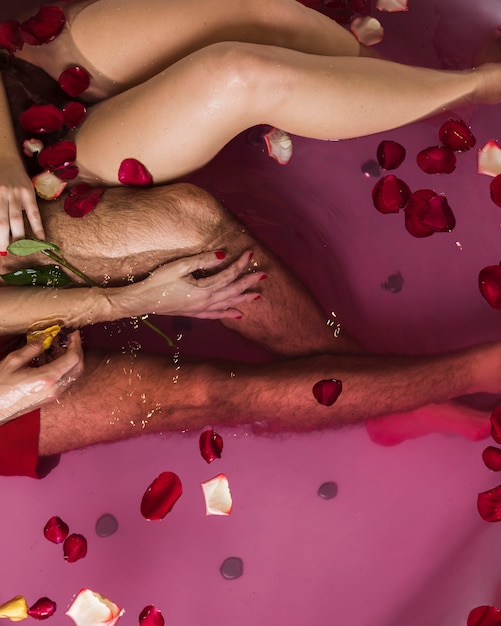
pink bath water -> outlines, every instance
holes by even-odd
[[[160,607],[168,626],[463,626],[472,607],[485,604],[501,605],[501,527],[484,522],[476,511],[476,495],[501,483],[484,465],[480,455],[487,443],[436,433],[386,448],[373,442],[363,427],[306,435],[259,437],[244,429],[223,431],[223,458],[208,466],[198,452],[198,432],[147,437],[63,455],[60,465],[41,482],[25,478],[0,478],[0,602],[23,594],[30,604],[46,595],[59,605],[49,623],[54,626],[73,623],[63,614],[74,595],[85,586],[108,597],[126,610],[119,624],[133,626],[146,604]],[[460,155],[454,174],[430,177],[418,169],[414,157],[420,149],[437,144],[437,128],[449,117],[463,117],[473,129],[479,149],[488,139],[501,140],[501,108],[456,109],[400,130],[347,142],[320,142],[294,138],[294,155],[288,166],[280,166],[242,134],[192,180],[217,195],[306,281],[330,317],[332,312],[373,352],[430,353],[501,338],[501,313],[491,310],[476,288],[479,269],[501,261],[501,212],[489,199],[489,178],[476,174],[476,149]],[[409,12],[388,14],[372,11],[386,29],[380,50],[398,60],[435,67],[469,67],[480,44],[501,20],[501,4],[495,0],[409,0]],[[446,195],[458,221],[455,231],[417,240],[405,232],[402,215],[380,215],[371,204],[371,189],[378,178],[367,176],[381,139],[393,139],[405,145],[409,156],[397,172],[413,189],[430,188]],[[189,322],[174,328],[182,333],[181,354],[229,357],[258,363],[262,352],[213,322]],[[177,473],[183,484],[183,495],[163,522],[147,522],[139,513],[142,492],[163,470]],[[88,537],[88,557],[71,565],[63,561],[62,548],[46,541],[41,530],[52,515],[63,517],[73,531]],[[206,516],[200,483],[222,472],[228,476],[234,503],[231,516]],[[108,336],[137,339],[127,324],[95,329],[88,340],[105,346]],[[96,534],[96,523],[105,513],[114,517],[119,529],[105,538]],[[226,563],[233,556],[244,567],[239,577]],[[217,421],[217,413],[206,416],[208,427]],[[145,347],[157,340],[140,337]],[[13,9],[4,1],[4,16]]]

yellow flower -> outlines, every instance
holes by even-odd
[[[31,342],[42,340],[42,346],[44,351],[48,350],[51,346],[54,339],[59,333],[61,330],[61,326],[57,325],[54,325],[42,330],[36,330],[30,331],[27,335],[27,343],[33,343]]]
[[[0,606],[0,618],[7,618],[13,621],[20,621],[28,617],[28,608],[27,603],[25,598],[21,596],[16,596]]]

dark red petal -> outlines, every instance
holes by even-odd
[[[139,620],[140,626],[164,626],[165,621],[160,610],[156,606],[150,605],[144,608],[141,612],[139,616]]]
[[[497,407],[492,413],[490,417],[491,429],[491,436],[497,443],[501,444],[501,407]]]
[[[496,522],[501,521],[501,485],[490,490],[483,492],[478,495],[477,506],[480,515],[485,521],[492,522]]]
[[[489,446],[485,448],[482,454],[482,458],[486,466],[493,471],[501,471],[501,449],[493,446]]]
[[[73,180],[77,177],[79,172],[79,168],[76,166],[71,166],[64,169],[58,170],[56,173],[59,178],[63,180]]]
[[[381,167],[386,170],[393,170],[400,166],[406,155],[406,150],[402,145],[394,141],[384,140],[379,145],[377,149],[377,159]]]
[[[210,463],[217,458],[221,458],[221,454],[223,447],[223,442],[222,437],[213,430],[209,429],[201,433],[199,441],[200,452],[202,456],[207,463]]]
[[[46,524],[43,531],[45,537],[50,541],[57,544],[61,543],[65,540],[68,535],[69,531],[69,527],[62,519],[57,516],[53,516]]]
[[[386,175],[377,182],[372,191],[372,197],[375,208],[382,213],[397,213],[401,208],[405,207],[409,199],[411,193],[409,188],[405,182],[393,175]]]
[[[62,111],[64,119],[64,124],[71,129],[75,129],[79,127],[85,118],[87,113],[86,106],[82,103],[76,101],[72,101],[65,106]]]
[[[149,520],[161,520],[167,515],[182,494],[182,485],[178,476],[172,472],[163,472],[153,481],[144,494],[142,500],[140,509],[143,516]]]
[[[417,164],[423,171],[429,174],[450,173],[454,171],[456,166],[456,157],[453,151],[447,147],[439,146],[433,146],[425,149],[418,153],[417,158]]]
[[[453,230],[456,224],[454,215],[445,196],[439,195],[432,196],[434,197],[429,198],[426,204],[427,210],[422,217],[422,221],[424,225],[433,229],[433,232],[449,232]]]
[[[43,169],[55,172],[59,169],[65,168],[73,164],[76,158],[76,147],[74,143],[69,141],[58,141],[60,142],[48,146],[41,151],[38,157],[39,164]]]
[[[148,187],[146,186],[152,186],[153,180],[151,175],[142,163],[133,158],[129,158],[122,161],[119,169],[118,178],[119,182],[125,185],[131,185]]]
[[[87,540],[80,534],[73,533],[66,538],[63,545],[64,558],[67,562],[72,563],[84,558],[87,554]]]
[[[340,23],[345,24],[349,22],[354,14],[354,11],[350,0],[324,0],[324,5],[329,8],[328,15],[337,22]]]
[[[42,6],[36,15],[23,22],[20,26],[22,37],[27,44],[36,46],[48,43],[57,37],[61,32],[65,24],[65,18],[64,13],[61,8],[54,6]]]
[[[490,184],[490,193],[492,201],[498,206],[501,206],[501,174],[494,177]]]
[[[314,384],[312,391],[315,398],[320,404],[327,406],[331,406],[337,399],[341,393],[342,389],[342,384],[341,380],[331,379],[321,380]]]
[[[47,133],[58,130],[64,125],[64,117],[62,112],[52,104],[46,105],[34,105],[22,113],[19,118],[20,123],[23,129],[33,133]]]
[[[478,280],[479,282],[479,287],[480,291],[492,308],[499,310],[501,310],[501,265],[492,265],[484,268],[480,271]]]
[[[501,611],[495,607],[491,606],[480,606],[473,609],[469,614],[467,621],[467,626],[501,626]]]
[[[419,238],[427,237],[436,232],[449,232],[454,229],[456,223],[454,215],[445,197],[437,194],[433,190],[427,189],[418,190],[411,194],[409,202],[405,209],[405,227],[410,234]]]
[[[441,126],[439,130],[439,138],[444,146],[454,151],[466,151],[475,146],[476,140],[471,131],[464,121],[450,119]]]
[[[66,68],[60,75],[58,81],[61,88],[71,97],[76,97],[85,92],[90,87],[90,77],[88,73],[84,68],[77,66]]]
[[[30,607],[27,614],[36,619],[41,620],[46,619],[50,617],[55,613],[57,606],[55,602],[46,597],[42,597]]]
[[[21,34],[20,25],[16,20],[7,20],[0,23],[0,48],[8,50],[10,52],[14,52],[21,49],[24,44],[24,40]]]
[[[365,16],[370,15],[371,9],[371,0],[352,0],[352,5],[355,12],[361,15]]]
[[[86,183],[82,183],[71,188],[69,193],[66,197],[64,203],[64,209],[66,213],[72,217],[83,217],[94,209],[100,200],[105,191],[105,187],[92,187]]]

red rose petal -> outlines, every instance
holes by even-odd
[[[478,511],[483,520],[490,522],[497,522],[501,521],[501,485],[478,495],[477,504]]]
[[[497,265],[487,266],[480,271],[478,280],[479,282],[479,287],[480,291],[491,307],[497,310],[501,310],[501,265]]]
[[[43,149],[38,156],[38,160],[41,167],[50,171],[55,172],[60,169],[65,168],[73,164],[76,158],[76,147],[74,143],[69,141],[59,141],[58,143],[50,145]]]
[[[501,444],[501,407],[497,407],[492,413],[490,417],[491,429],[491,436],[497,443]]]
[[[384,140],[378,145],[377,152],[377,159],[381,167],[386,170],[393,170],[400,166],[406,155],[406,150],[402,145],[394,141]]]
[[[429,174],[450,173],[454,171],[456,167],[456,157],[453,151],[449,148],[441,146],[432,146],[420,151],[417,156],[417,164],[423,171]]]
[[[501,449],[493,446],[489,446],[485,448],[482,454],[482,458],[485,464],[490,470],[495,471],[501,471]]]
[[[473,609],[469,614],[467,621],[467,626],[501,626],[501,611],[495,607],[491,606],[480,606]]]
[[[82,183],[71,188],[69,193],[66,197],[64,203],[64,209],[66,213],[72,217],[79,218],[84,216],[93,210],[99,202],[102,196],[105,191],[105,187],[92,187],[86,183]]]
[[[433,190],[427,189],[418,190],[411,195],[409,202],[405,209],[405,227],[411,235],[421,238],[429,236],[437,232],[449,232],[454,229],[456,223],[454,215],[445,197],[437,194]]]
[[[76,97],[85,92],[90,87],[90,76],[84,68],[77,66],[73,66],[64,70],[60,75],[58,81],[61,88],[71,97]]]
[[[330,9],[328,15],[337,22],[343,24],[348,23],[351,19],[354,14],[354,11],[350,0],[324,0],[324,5]]]
[[[41,620],[46,619],[50,617],[55,613],[57,606],[55,602],[46,597],[42,597],[30,607],[27,614],[36,619]]]
[[[57,37],[61,32],[65,24],[65,18],[64,13],[61,8],[54,6],[42,6],[36,15],[23,22],[20,26],[21,34],[25,43],[36,46],[48,43]]]
[[[466,151],[475,146],[476,140],[471,131],[464,121],[451,119],[445,122],[439,129],[439,138],[444,146],[454,151]]]
[[[18,119],[23,129],[33,133],[47,133],[58,130],[64,125],[64,117],[62,112],[52,104],[47,105],[34,105],[22,113]]]
[[[87,109],[84,104],[76,101],[72,101],[67,104],[62,110],[64,121],[64,125],[71,129],[75,129],[79,127],[85,118],[87,113]]]
[[[62,179],[65,180],[73,180],[77,177],[79,172],[79,168],[76,166],[71,166],[64,169],[60,170],[57,171],[57,176]]]
[[[64,558],[67,562],[72,563],[84,558],[87,554],[87,540],[80,534],[73,533],[66,538],[63,545]]]
[[[352,4],[353,10],[357,13],[361,15],[369,15],[371,11],[371,0],[352,0]]]
[[[47,523],[44,528],[43,532],[45,537],[50,541],[57,544],[61,543],[65,540],[68,535],[69,531],[69,527],[62,519],[57,516],[53,516]]]
[[[165,621],[161,612],[158,608],[152,605],[148,605],[141,612],[139,616],[139,620],[140,626],[164,626]]]
[[[124,160],[123,160],[119,168],[118,177],[119,182],[125,185],[131,185],[148,187],[152,185],[153,180],[151,175],[143,164],[134,158],[129,158]]]
[[[388,175],[383,177],[377,182],[372,191],[372,197],[375,208],[383,214],[393,213],[397,213],[400,209],[405,207],[411,194],[410,190],[406,183],[393,175]]]
[[[222,437],[213,430],[209,429],[201,433],[199,441],[200,452],[202,456],[207,463],[210,463],[217,458],[221,458],[221,454],[223,447],[223,442]]]
[[[0,23],[0,48],[5,49],[12,53],[22,48],[24,44],[24,40],[21,34],[20,25],[16,20],[6,20],[1,22]]]
[[[492,201],[498,206],[501,206],[501,173],[493,178],[490,184],[490,193]]]
[[[320,404],[327,406],[331,406],[338,398],[342,390],[342,384],[341,380],[331,379],[321,380],[314,384],[312,391],[315,398]]]
[[[163,472],[153,481],[144,494],[142,500],[140,509],[142,516],[149,520],[162,520],[170,511],[182,493],[182,485],[178,476],[172,472]]]

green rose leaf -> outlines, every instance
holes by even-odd
[[[38,286],[61,287],[67,286],[74,283],[62,270],[59,266],[53,265],[46,265],[39,268],[27,268],[0,275],[3,280],[10,285],[23,286]]]
[[[27,239],[21,239],[10,244],[7,248],[8,251],[16,256],[28,256],[35,253],[47,250],[59,251],[59,247],[54,244],[46,241]]]

